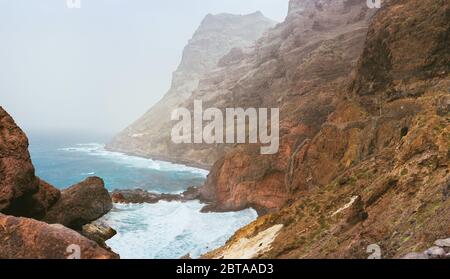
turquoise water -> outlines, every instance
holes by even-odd
[[[179,258],[189,253],[195,258],[210,250],[222,246],[235,231],[256,219],[257,215],[255,211],[250,209],[238,212],[222,213],[199,213],[203,205],[196,201],[186,203],[176,202],[160,202],[156,204],[126,205],[115,204],[113,210],[101,219],[118,231],[117,235],[106,243],[123,258],[150,259],[164,259]],[[83,138],[70,137],[66,139],[53,136],[30,136],[30,151],[37,175],[57,187],[62,189],[79,182],[90,176],[98,176],[104,179],[106,186],[109,190],[139,188],[154,192],[167,193],[180,193],[190,186],[201,185],[206,177],[207,171],[182,165],[130,156],[119,153],[106,151],[100,139],[95,140]]]
[[[165,162],[124,155],[124,154],[106,151],[103,144],[92,142],[69,142],[59,139],[46,140],[45,138],[40,137],[35,140],[30,138],[30,151],[37,175],[59,188],[66,188],[90,176],[98,176],[103,178],[106,186],[109,190],[120,189],[139,188],[154,192],[175,193],[183,191],[189,186],[201,185],[205,179],[208,171]]]

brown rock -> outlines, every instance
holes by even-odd
[[[82,228],[81,234],[89,239],[93,240],[94,241],[102,247],[108,249],[110,248],[104,243],[108,240],[115,236],[118,233],[114,229],[103,223],[99,221],[97,221],[92,223],[84,225]]]
[[[114,203],[156,203],[161,200],[170,201],[175,201],[183,199],[180,195],[168,194],[161,194],[153,193],[140,189],[132,189],[130,190],[115,190],[112,194],[112,199]]]
[[[93,241],[89,240],[78,233],[61,225],[51,225],[31,219],[8,216],[0,214],[0,259],[65,259],[75,257],[79,246],[80,259],[119,259],[118,255],[102,248]]]
[[[17,207],[15,211],[15,215],[25,217],[41,220],[46,214],[49,209],[59,200],[61,196],[61,192],[56,188],[44,181],[39,179],[38,192],[31,196],[20,199],[20,202],[17,203]]]
[[[102,179],[97,177],[91,177],[78,184],[72,186],[62,192],[61,197],[58,201],[47,213],[43,220],[44,222],[62,224],[72,229],[81,230],[82,226],[96,220],[108,212],[112,209],[112,201]]]
[[[162,194],[149,192],[141,189],[137,189],[115,190],[111,195],[113,203],[156,203],[160,201],[187,201],[199,199],[202,200],[199,189],[196,187],[189,187],[186,191],[180,194]]]
[[[28,150],[28,139],[22,130],[16,125],[14,121],[4,109],[0,106],[0,211],[7,214],[18,215],[22,211],[21,200],[29,197],[38,191],[39,184],[39,180],[35,177],[34,168],[32,164]]]
[[[450,17],[450,3],[446,1],[420,0],[387,0],[373,18],[356,69],[343,84],[323,74],[328,71],[313,71],[291,76],[300,83],[279,82],[291,90],[279,101],[295,108],[299,115],[283,109],[287,115],[281,116],[282,124],[280,158],[270,158],[270,168],[263,164],[264,157],[251,152],[251,147],[237,146],[212,168],[205,189],[206,194],[219,200],[222,205],[229,205],[236,201],[248,201],[253,198],[261,205],[272,199],[273,188],[265,188],[266,197],[251,186],[254,181],[259,185],[264,185],[266,174],[276,170],[286,174],[284,183],[272,183],[273,187],[287,191],[287,202],[278,206],[280,210],[263,217],[237,232],[224,249],[232,243],[239,243],[276,224],[286,224],[271,244],[271,249],[257,256],[263,258],[368,258],[367,247],[379,242],[382,258],[399,258],[411,251],[425,249],[438,238],[448,235],[450,224],[450,203],[447,184],[449,155],[450,123],[445,111],[450,79],[448,74],[450,54],[449,43]],[[332,12],[347,14],[346,9],[363,5],[365,1],[322,1],[320,5],[314,7],[319,1],[292,0],[287,22],[278,26],[275,30],[293,20],[292,28],[285,32],[281,45],[286,49],[293,45],[302,43],[302,36],[290,38],[293,33],[316,29],[308,33],[313,36],[327,29],[326,22],[313,23],[332,5]],[[270,87],[277,82],[273,79],[267,84],[268,76],[259,76],[267,85],[256,87],[265,94],[251,94],[253,80],[240,80],[238,89],[232,93],[236,103],[267,98],[271,92],[283,92]],[[325,68],[324,58],[329,56],[317,51],[324,57],[304,56],[301,51],[291,51],[292,59],[284,59],[283,68],[290,72],[289,61],[295,61],[297,55],[303,59],[296,63],[300,73],[317,62]],[[322,121],[319,102],[304,105],[309,92],[324,103],[326,92],[334,92],[329,101],[331,108]],[[435,247],[425,253],[410,256],[423,258],[448,256],[446,249]],[[361,198],[348,211],[332,216],[350,196]],[[321,45],[333,52],[348,44],[336,38]],[[261,43],[268,51],[263,53],[275,60],[281,53],[273,55],[274,47]],[[303,83],[312,73],[320,83]],[[341,16],[329,13],[328,22],[336,22]],[[300,20],[301,16],[314,19],[311,24]],[[350,38],[350,26],[338,25],[348,32],[346,38]],[[354,22],[356,18],[347,18],[347,23]],[[289,133],[296,139],[289,142]],[[308,41],[308,50],[314,46]],[[276,161],[287,162],[284,166]],[[307,66],[300,61],[309,61]],[[314,90],[307,85],[316,85]],[[255,72],[262,68],[260,63]]]

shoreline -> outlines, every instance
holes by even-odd
[[[183,159],[166,156],[160,155],[147,155],[141,154],[137,152],[127,151],[117,148],[113,148],[107,144],[105,144],[105,150],[112,152],[116,152],[131,156],[147,159],[168,162],[174,164],[183,165],[189,167],[195,168],[208,171],[209,172],[211,171],[212,165],[203,164],[198,162],[191,161]]]

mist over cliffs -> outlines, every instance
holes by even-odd
[[[218,68],[220,63],[225,63],[222,59],[226,54],[242,50],[247,51],[254,46],[255,41],[266,31],[277,23],[267,18],[260,11],[252,14],[244,15],[221,14],[215,15],[210,14],[205,17],[184,50],[179,67],[173,74],[171,88],[161,100],[139,119],[114,138],[107,148],[111,150],[124,152],[141,156],[156,158],[172,161],[183,162],[204,167],[209,167],[214,163],[216,156],[207,157],[195,155],[202,150],[191,151],[189,147],[173,145],[170,139],[170,130],[173,124],[170,119],[172,109],[183,105],[186,100],[190,98],[202,79],[208,79],[212,73]]]

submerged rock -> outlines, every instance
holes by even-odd
[[[61,197],[58,201],[47,213],[43,220],[49,223],[58,223],[76,230],[81,230],[82,226],[100,218],[101,217],[112,209],[112,201],[102,179],[97,177],[91,177],[78,184],[72,186],[62,192]]]

